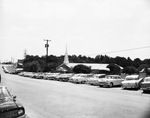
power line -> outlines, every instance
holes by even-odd
[[[119,50],[114,51],[104,52],[96,54],[91,54],[89,55],[94,55],[107,54],[113,53],[122,52],[129,51],[142,49],[146,48],[150,48],[150,46],[146,46],[144,47],[132,48],[129,49]]]

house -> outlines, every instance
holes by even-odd
[[[25,60],[21,59],[18,59],[17,63],[15,64],[16,68],[23,68],[23,61]]]

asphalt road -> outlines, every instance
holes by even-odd
[[[141,90],[137,91],[131,90],[123,90],[119,87],[115,88],[100,88],[95,86],[74,84],[66,82],[62,82],[46,80],[39,80],[23,77],[17,75],[5,74],[0,67],[2,77],[2,81],[1,85],[6,85],[13,95],[16,95],[18,100],[25,106],[26,112],[30,118],[148,118],[148,112],[150,115],[150,94],[143,94]]]

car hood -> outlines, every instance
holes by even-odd
[[[141,83],[143,84],[150,84],[150,81],[145,81],[143,82]]]
[[[99,82],[105,82],[115,80],[113,79],[99,79]]]
[[[12,100],[13,99],[4,98],[6,99],[0,99],[0,112],[4,111],[5,110],[17,108],[21,106],[21,104]]]
[[[124,80],[126,81],[121,82],[125,84],[126,83],[135,83],[139,81],[137,80]]]
[[[98,78],[90,78],[87,80],[92,81],[98,80]]]

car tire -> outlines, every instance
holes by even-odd
[[[143,93],[147,93],[147,90],[143,90]]]
[[[139,90],[140,88],[140,84],[137,84],[136,90]]]
[[[121,84],[121,88],[124,89],[126,88],[122,85],[124,84]]]
[[[112,88],[113,87],[113,83],[110,83],[109,87]]]
[[[85,81],[82,81],[81,84],[85,84]]]

